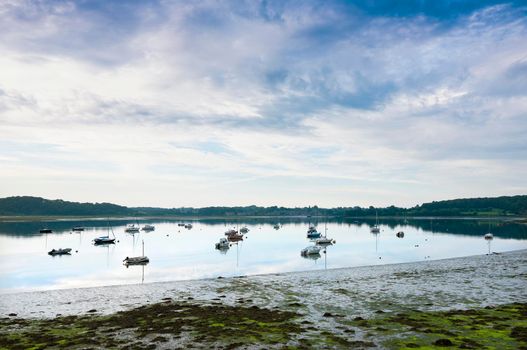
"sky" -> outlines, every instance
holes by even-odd
[[[309,206],[413,206],[427,201],[458,198],[527,194],[527,1],[336,1],[157,1],[93,0],[66,1],[0,0],[0,197],[26,195],[85,202],[109,202],[131,206],[189,207],[248,205]]]

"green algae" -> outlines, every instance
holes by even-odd
[[[470,349],[511,349],[526,348],[525,329],[527,325],[527,304],[521,304],[517,303],[489,308],[470,310],[456,310],[445,312],[428,312],[410,311],[405,313],[391,314],[386,314],[367,321],[358,320],[353,322],[357,328],[366,330],[374,329],[372,336],[381,340],[381,344],[388,348],[407,349],[437,349],[449,346]]]
[[[97,315],[60,317],[44,320],[0,319],[0,349],[79,349],[83,348],[108,349],[124,349],[183,348],[198,345],[204,348],[273,348],[288,349],[304,348],[338,349],[383,347],[390,349],[443,349],[449,347],[472,349],[527,349],[527,304],[518,303],[471,310],[455,310],[443,312],[424,312],[413,310],[402,312],[377,312],[374,317],[367,320],[358,317],[354,319],[332,314],[320,319],[331,319],[334,327],[314,327],[314,323],[295,312],[264,308],[217,305],[206,305],[172,301],[149,305],[105,316]]]

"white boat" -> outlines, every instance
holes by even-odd
[[[52,249],[52,250],[47,253],[52,256],[59,255],[70,255],[72,249],[70,248],[61,248],[57,249]]]
[[[380,229],[378,225],[378,221],[377,210],[376,212],[376,222],[374,226],[370,229],[371,233],[378,234],[376,233],[380,233]]]
[[[241,233],[245,234],[249,232],[249,228],[248,228],[245,226],[240,229],[240,233]]]
[[[313,245],[314,246],[309,246],[301,250],[301,256],[306,256],[320,254],[320,250],[323,248],[321,246]]]
[[[142,243],[142,256],[134,257],[126,257],[123,261],[123,262],[126,266],[131,265],[143,265],[148,263],[149,262],[149,258],[144,255],[144,240]]]
[[[484,237],[485,240],[492,240],[493,238],[493,234],[489,232],[490,233],[485,234]]]
[[[230,248],[230,244],[228,240],[229,239],[224,238],[220,238],[219,242],[215,244],[215,249],[220,250],[226,250]]]
[[[153,225],[147,224],[143,226],[142,229],[144,231],[153,231],[155,230],[155,226]]]
[[[331,245],[337,242],[330,238],[327,238],[327,221],[325,224],[325,235],[315,240],[315,244],[319,246],[323,246],[323,247]]]
[[[101,236],[94,239],[93,241],[95,245],[110,244],[114,244],[115,242],[115,236],[111,227],[108,220],[108,232],[106,236]],[[110,232],[110,230],[114,238],[112,238],[109,236]]]
[[[125,229],[125,232],[130,233],[135,233],[140,231],[140,229],[139,225],[133,224],[128,224]]]
[[[325,237],[322,237],[315,240],[315,244],[319,246],[327,246],[331,245],[336,242],[333,239]]]

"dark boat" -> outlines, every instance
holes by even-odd
[[[93,239],[94,245],[114,244],[116,239],[113,230],[110,225],[110,223],[108,220],[108,232],[106,236],[96,237],[98,238]],[[113,237],[114,238],[110,238],[110,232],[112,233]]]
[[[74,227],[73,226],[72,231],[83,231],[85,230],[84,227]]]
[[[59,255],[70,255],[72,249],[70,248],[63,248],[65,249],[60,248],[58,249],[53,249],[47,253],[52,256]]]
[[[40,229],[40,233],[52,233],[52,230],[51,229],[43,228],[45,229]]]

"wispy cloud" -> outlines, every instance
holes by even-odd
[[[205,1],[195,2],[166,1],[142,3],[131,1],[27,1],[4,1],[0,6],[0,160],[1,195],[30,194],[79,200],[110,201],[133,205],[194,206],[232,204],[327,205],[411,205],[431,199],[519,193],[527,189],[527,41],[527,9],[523,4],[473,1],[404,4],[388,1],[360,4],[332,1],[301,3],[292,1],[230,2]]]

